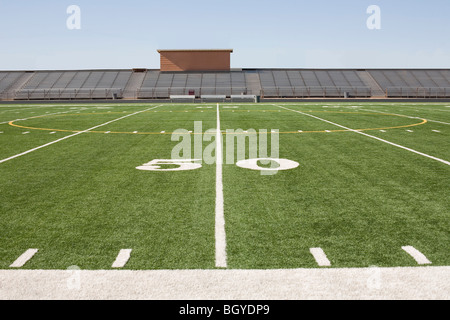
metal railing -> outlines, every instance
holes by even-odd
[[[87,99],[91,100],[96,99],[119,99],[123,97],[123,88],[108,88],[106,89],[26,89],[18,90],[14,92],[14,100],[68,100]]]
[[[388,87],[385,89],[386,97],[391,98],[446,98],[450,97],[450,87],[440,87],[442,88],[436,87]]]

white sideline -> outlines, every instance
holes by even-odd
[[[423,153],[407,147],[382,139],[372,135],[370,135],[364,132],[349,128],[339,124],[326,120],[316,116],[299,111],[291,109],[281,106],[276,106],[283,109],[284,109],[304,115],[317,119],[324,122],[329,123],[336,126],[344,129],[350,131],[366,136],[391,145],[400,148],[417,154],[434,160],[438,161],[447,165],[450,165],[450,162],[430,155]]]
[[[160,107],[158,106],[155,107],[143,110],[124,116],[107,122],[93,127],[73,134],[64,137],[48,143],[21,153],[2,160],[0,160],[0,164],[1,164],[8,161],[22,156],[32,152],[51,145],[69,138],[88,132],[95,129],[109,124],[123,119],[134,115],[154,109]]]
[[[222,136],[220,124],[220,115],[219,104],[217,104],[217,118],[216,141],[216,192],[215,215],[215,263],[216,267],[227,268],[226,240],[225,226],[224,211],[224,200],[223,191],[222,170],[223,165],[222,144]]]
[[[74,273],[69,270],[0,270],[0,300],[182,300],[304,300],[308,299],[321,300],[359,300],[363,299],[376,300],[386,299],[391,300],[448,300],[450,296],[450,267],[421,266],[415,267],[380,268],[376,267],[364,268],[349,268],[345,269],[333,268],[260,270],[160,270],[139,271],[125,270],[101,270],[97,271],[79,270],[75,275],[79,284],[76,288],[72,285]]]

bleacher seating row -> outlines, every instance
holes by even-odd
[[[367,98],[372,96],[370,87],[264,87],[262,90],[263,96],[266,98],[309,98],[316,97],[329,98],[334,97],[338,98],[351,97]]]
[[[91,89],[84,88],[78,89],[35,89],[31,90],[27,89],[23,89],[15,93],[15,100],[64,100],[93,99],[119,99],[123,98],[123,90],[120,88],[109,88],[105,89],[101,88]]]
[[[34,76],[22,87],[22,90],[56,89],[108,89],[113,87],[122,88],[126,85],[132,73],[131,71],[50,71],[35,72]]]
[[[140,69],[139,74],[133,70],[83,70],[61,71],[0,71],[0,99],[19,100],[54,100],[77,99],[168,99],[174,95],[193,95],[197,97],[209,95],[225,95],[228,99],[233,95],[255,95],[264,98],[336,98],[355,97],[364,98],[376,96],[399,98],[450,98],[450,69],[366,69],[362,70],[352,69],[244,69],[227,72],[162,72],[155,70]]]

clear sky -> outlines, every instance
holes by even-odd
[[[233,68],[450,68],[450,0],[271,0],[119,0],[0,0],[0,70],[72,69],[125,68],[159,68],[159,55],[156,49],[235,49],[230,59]],[[378,5],[381,10],[381,29],[369,29],[365,23],[371,15],[366,12],[369,5]],[[66,10],[71,4],[80,7],[80,29],[70,30],[66,23],[70,15]]]

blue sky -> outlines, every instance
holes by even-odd
[[[0,70],[128,68],[139,67],[159,69],[159,55],[156,49],[187,49],[230,48],[234,49],[231,60],[232,67],[241,68],[450,68],[450,0],[326,0],[307,1],[299,0],[168,0],[164,1],[118,0],[0,0]],[[81,30],[69,30],[65,24],[70,15],[66,11],[71,4],[81,8]],[[378,5],[381,10],[381,30],[367,29],[366,22],[370,15],[366,11],[370,5]]]

